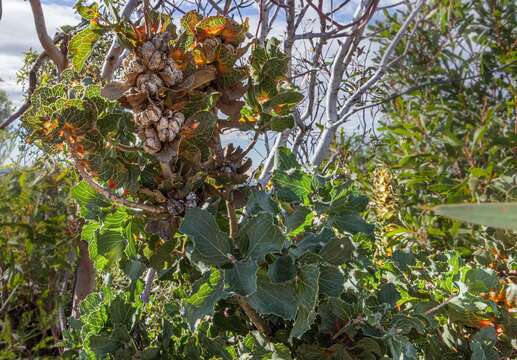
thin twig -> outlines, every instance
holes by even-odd
[[[424,312],[425,315],[431,315],[431,314],[445,306],[454,300],[455,300],[458,295],[459,294],[456,294],[452,295],[447,299],[443,302],[431,308]]]

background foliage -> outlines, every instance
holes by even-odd
[[[510,359],[517,357],[517,273],[515,232],[459,222],[440,217],[430,211],[433,205],[468,202],[517,201],[517,136],[515,132],[516,90],[515,3],[436,1],[432,12],[413,33],[412,46],[400,42],[397,52],[404,55],[388,75],[384,117],[379,137],[368,141],[345,133],[334,142],[334,156],[317,171],[305,168],[287,148],[281,148],[275,162],[275,170],[266,190],[244,185],[225,197],[219,183],[206,179],[203,186],[212,187],[202,208],[190,208],[178,223],[112,204],[63,165],[44,165],[12,170],[1,178],[0,198],[2,227],[0,260],[2,295],[0,347],[4,358],[39,356],[102,359]],[[57,103],[70,105],[75,116],[92,102],[101,117],[117,113],[117,126],[101,126],[103,162],[98,161],[98,178],[104,183],[113,182],[136,193],[136,181],[113,168],[116,162],[106,139],[122,143],[133,141],[128,113],[100,96],[100,87],[72,72],[64,74],[59,84],[47,83],[34,97],[46,104],[50,92]],[[70,291],[78,240],[85,241],[97,272],[97,288],[82,302],[80,318],[68,318],[68,328],[58,326],[71,307]],[[271,126],[271,117],[289,119],[290,107],[299,100],[295,95],[286,110],[256,100],[261,88],[278,89],[267,85],[266,60],[257,61],[242,116],[258,126]],[[385,12],[386,18],[377,25],[379,44],[385,44],[399,28],[404,14]],[[34,139],[49,145],[37,111],[54,114],[51,106],[29,112],[28,128],[38,127]],[[152,161],[147,155],[124,155],[121,161],[137,163],[134,178],[146,185],[144,166]],[[156,271],[156,281],[148,282],[149,269]],[[255,49],[254,57],[267,56]]]

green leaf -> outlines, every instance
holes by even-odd
[[[137,255],[137,251],[136,246],[135,237],[137,234],[136,226],[133,222],[129,222],[126,227],[125,229],[125,233],[127,242],[127,245],[124,251],[127,257],[132,257]]]
[[[314,213],[309,209],[301,206],[296,208],[294,212],[288,215],[286,221],[287,230],[289,231],[289,236],[294,237],[303,232],[311,225],[314,217]]]
[[[184,307],[187,320],[191,329],[194,331],[198,324],[198,322],[205,316],[214,314],[214,308],[218,301],[229,296],[224,290],[224,277],[221,270],[213,268],[208,278],[200,280],[193,287],[198,289],[189,297],[185,301]]]
[[[91,20],[98,17],[99,15],[98,8],[98,4],[94,3],[90,5],[84,5],[84,0],[83,2],[82,0],[77,2],[74,6],[74,8],[81,17],[87,20]]]
[[[345,277],[343,273],[339,267],[325,264],[322,264],[320,267],[319,290],[321,294],[334,297],[339,297],[344,290]]]
[[[330,264],[335,265],[340,265],[345,262],[351,258],[354,247],[352,243],[348,238],[342,237],[335,237],[324,245],[320,252],[321,257]]]
[[[279,147],[275,155],[274,162],[274,166],[275,170],[282,171],[287,171],[292,169],[296,169],[301,168],[295,156],[289,148],[283,147]]]
[[[291,256],[287,255],[283,255],[276,258],[274,262],[269,266],[268,271],[268,276],[274,283],[278,283],[292,280],[296,275],[296,268],[294,264],[294,261]]]
[[[227,235],[220,230],[212,214],[206,210],[193,208],[188,210],[183,220],[179,230],[193,241],[194,245],[194,250],[197,254],[199,260],[209,265],[220,266],[229,263],[228,254],[231,253],[230,241]]]
[[[265,213],[261,213],[257,216],[252,218],[243,226],[242,231],[248,236],[239,236],[240,244],[240,249],[242,256],[246,259],[251,259],[263,262],[265,255],[281,251],[284,246],[286,240],[282,232],[274,223],[273,217],[269,214]]]
[[[298,308],[296,318],[292,330],[290,334],[290,338],[300,338],[305,332],[309,330],[316,317],[316,313],[314,310],[317,302],[319,291],[318,281],[320,276],[318,265],[314,264],[307,264],[299,271],[295,286]]]
[[[288,171],[275,171],[273,175],[272,180],[276,190],[276,194],[280,199],[291,202],[298,202],[303,203],[307,202],[312,191],[313,177],[298,169],[293,169]]]
[[[473,337],[470,343],[470,348],[472,351],[471,360],[495,360],[500,359],[495,347],[497,340],[496,331],[494,327],[488,327],[479,330]]]
[[[485,270],[480,268],[477,268],[468,270],[465,276],[465,282],[470,291],[474,293],[487,292],[497,287],[498,281],[497,275],[494,272]]]
[[[255,260],[242,260],[233,264],[232,267],[224,272],[225,282],[225,291],[235,293],[244,296],[250,295],[256,292],[257,286],[257,265]]]
[[[108,259],[113,262],[115,262],[120,259],[126,245],[126,241],[122,234],[116,231],[111,231],[111,230],[103,233],[97,237],[97,248],[98,254]]]
[[[68,49],[70,57],[71,57],[74,70],[80,72],[83,68],[87,59],[90,55],[93,49],[93,46],[100,37],[100,32],[89,27],[75,34],[70,41]]]
[[[257,278],[257,292],[248,297],[250,305],[258,312],[261,314],[273,314],[281,317],[286,320],[293,320],[295,316],[297,307],[295,293],[295,289],[292,283],[275,284],[270,281],[268,276],[263,272],[259,272]]]
[[[297,311],[296,317],[291,331],[289,337],[290,339],[295,338],[300,338],[310,329],[316,318],[316,312],[312,310],[309,310],[304,307],[299,307]]]
[[[368,223],[361,217],[357,214],[353,213],[343,213],[345,214],[333,215],[329,220],[339,231],[343,232],[347,232],[352,234],[363,233],[369,235],[373,234],[374,226]]]
[[[438,215],[472,223],[491,227],[512,230],[517,230],[517,203],[486,203],[484,204],[463,204],[445,205],[435,206],[432,210]]]
[[[72,197],[77,200],[80,206],[81,211],[81,215],[87,219],[96,219],[103,214],[101,208],[107,206],[109,203],[105,201],[106,200],[84,181],[83,180],[72,189]]]
[[[102,359],[106,358],[106,355],[111,354],[117,351],[120,346],[119,342],[114,340],[108,335],[100,335],[98,336],[91,336],[89,339],[90,348],[95,354],[98,359]]]
[[[396,305],[397,301],[401,298],[400,294],[393,283],[386,283],[381,286],[378,296],[381,303],[386,303],[393,307]]]

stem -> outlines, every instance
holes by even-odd
[[[271,332],[267,324],[260,316],[256,311],[247,301],[243,296],[236,294],[234,297],[239,305],[250,320],[257,329],[262,333],[269,336]],[[231,194],[231,193],[228,189],[224,197],[227,209],[228,216],[229,220],[229,236],[233,242],[238,231],[238,223],[235,208]]]
[[[431,314],[445,306],[454,300],[458,295],[459,294],[455,294],[451,296],[443,302],[424,312],[425,315],[431,315]]]
[[[253,324],[259,331],[267,336],[271,336],[271,330],[267,324],[260,316],[251,306],[246,300],[245,298],[240,295],[235,295],[235,298],[240,306]]]
[[[229,222],[229,236],[232,241],[234,240],[238,230],[238,222],[237,220],[235,208],[232,201],[230,200],[226,200],[227,214],[228,214]]]

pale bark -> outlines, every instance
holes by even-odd
[[[55,44],[52,38],[48,34],[47,30],[43,11],[40,0],[30,0],[37,35],[42,46],[45,51],[49,57],[55,64],[59,73],[63,71],[66,65],[66,57]]]
[[[107,81],[111,80],[115,71],[120,64],[119,59],[124,49],[122,45],[121,45],[116,37],[113,41],[104,61],[101,72],[101,76],[103,80]],[[139,0],[128,0],[123,10],[122,14],[122,18],[130,19],[129,18],[131,14],[139,4]]]

